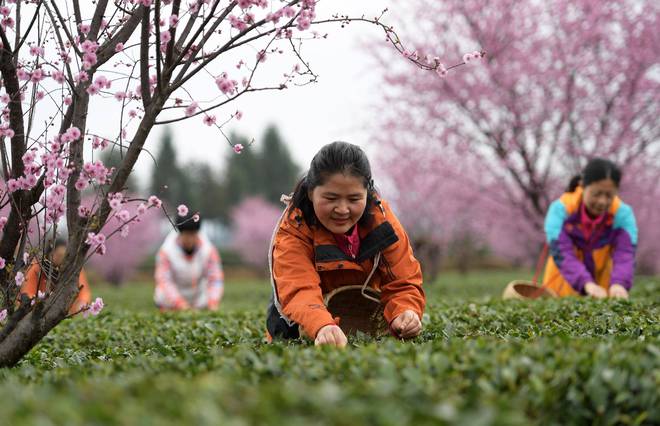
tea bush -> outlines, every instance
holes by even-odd
[[[0,371],[2,411],[6,424],[231,425],[260,424],[316,425],[493,424],[657,424],[660,420],[660,314],[658,279],[640,279],[629,301],[573,299],[524,302],[498,300],[503,285],[487,286],[471,294],[463,287],[480,285],[454,275],[451,282],[428,285],[429,301],[423,334],[413,341],[354,339],[347,349],[317,348],[305,341],[264,344],[264,306],[269,290],[267,283],[230,283],[221,312],[161,314],[150,306],[151,287],[137,284],[121,289],[99,288],[109,306],[98,318],[68,321],[45,338],[15,369]],[[447,296],[461,290],[464,297]]]

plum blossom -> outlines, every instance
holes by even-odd
[[[205,115],[204,119],[203,120],[204,124],[208,125],[206,126],[211,126],[215,124],[217,119],[215,115]]]
[[[162,202],[159,198],[154,195],[153,195],[148,198],[148,203],[149,205],[154,207],[159,208],[162,206]]]
[[[86,318],[90,316],[96,316],[102,311],[104,307],[104,303],[102,299],[103,298],[97,297],[94,302],[91,303],[83,312],[83,317]]]

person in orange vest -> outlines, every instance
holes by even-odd
[[[566,192],[551,204],[545,220],[545,230],[550,252],[546,267],[543,284],[559,296],[587,295],[597,298],[613,297],[627,298],[633,282],[638,231],[633,209],[617,196],[622,175],[619,168],[611,161],[597,158],[589,161],[581,174],[573,178]]]
[[[53,276],[57,276],[57,269],[63,262],[66,254],[67,242],[58,238],[49,249],[46,254],[45,264],[50,266],[51,271],[47,270],[42,271],[40,264],[35,261],[28,267],[24,281],[21,287],[20,293],[25,294],[31,298],[38,296],[40,292],[45,293],[53,288],[47,288],[54,285],[53,280],[47,280],[47,275]],[[85,305],[89,305],[92,299],[90,288],[85,271],[82,268],[79,277],[79,282],[80,290],[77,297],[69,310],[70,315],[80,312]],[[57,279],[55,277],[55,286]]]
[[[347,338],[324,304],[324,295],[343,286],[367,283],[370,287],[380,290],[380,301],[384,308],[383,314],[393,334],[401,338],[411,338],[420,334],[425,303],[421,266],[414,256],[407,234],[386,201],[381,199],[374,188],[370,165],[365,153],[358,146],[343,142],[335,142],[325,146],[314,156],[307,174],[296,186],[289,205],[276,228],[269,255],[273,293],[266,320],[268,340],[298,338],[301,334],[314,340],[316,345],[332,345],[342,347],[347,344]]]

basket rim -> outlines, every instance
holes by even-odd
[[[521,285],[525,286],[532,287],[541,291],[550,297],[554,298],[558,297],[554,290],[548,287],[541,284],[535,284],[533,281],[527,280],[516,279],[508,283],[505,287],[505,292],[509,288],[513,290],[517,294],[521,296],[525,299],[529,299],[527,296],[523,295],[517,291],[516,286]]]
[[[327,307],[329,300],[337,294],[349,290],[358,290],[362,291],[363,287],[362,285],[349,285],[345,286],[339,287],[324,295],[324,303]],[[375,296],[380,298],[381,292],[377,289],[371,287],[367,287],[363,289],[365,293],[370,293],[371,296]]]

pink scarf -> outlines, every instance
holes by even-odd
[[[604,220],[607,214],[607,212],[595,218],[591,218],[591,217],[588,213],[584,203],[582,203],[580,213],[581,218],[580,220],[583,233],[586,240],[589,241],[593,233]]]
[[[341,251],[345,253],[348,256],[354,259],[356,258],[359,252],[360,244],[360,240],[358,232],[358,225],[356,224],[353,228],[350,235],[340,234],[333,234],[334,237]]]

